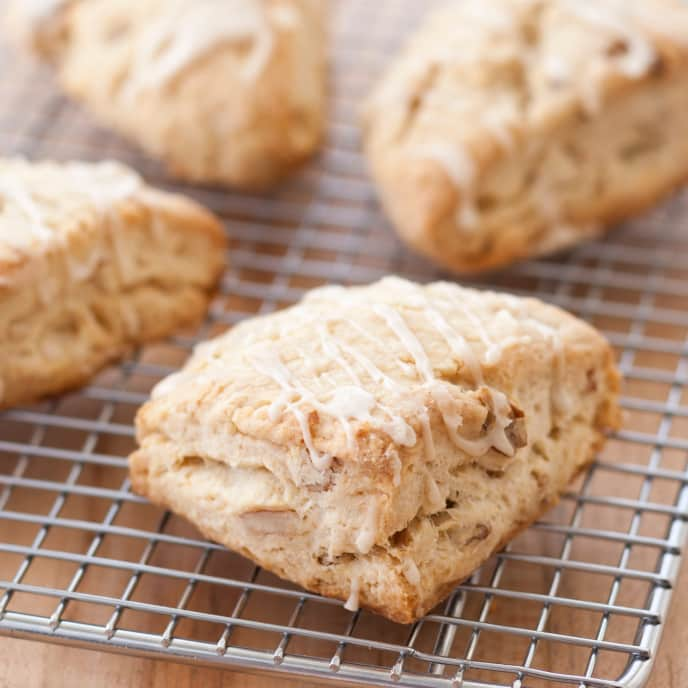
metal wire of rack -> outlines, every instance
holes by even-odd
[[[647,679],[658,644],[686,538],[688,505],[688,272],[683,257],[687,248],[688,196],[681,196],[649,216],[566,254],[518,265],[477,283],[542,298],[575,312],[605,331],[617,349],[626,379],[623,392],[626,422],[588,472],[555,509],[456,590],[449,602],[412,627],[401,627],[364,612],[348,613],[339,603],[306,593],[201,537],[185,522],[148,504],[130,491],[125,458],[134,445],[132,419],[154,382],[180,366],[194,343],[252,314],[270,312],[299,298],[305,290],[325,282],[362,283],[391,272],[426,281],[443,275],[402,248],[380,214],[364,170],[355,121],[357,106],[384,60],[427,4],[404,0],[349,0],[336,5],[331,121],[327,148],[301,176],[272,197],[244,196],[211,189],[185,189],[225,218],[232,238],[231,264],[204,327],[141,351],[73,394],[0,415],[0,633],[203,663],[381,685],[469,688],[573,685],[612,688],[640,688]],[[113,135],[98,129],[83,112],[60,96],[41,67],[17,59],[7,46],[0,45],[0,151],[38,157],[94,159],[111,156],[134,165],[155,183],[175,188],[158,167]]]

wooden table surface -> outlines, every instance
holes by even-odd
[[[201,668],[164,661],[157,661],[5,638],[0,638],[0,688],[73,688],[79,686],[117,688],[144,686],[148,688],[265,688],[284,685],[288,688],[311,688],[318,684],[306,681],[287,681],[276,675],[251,676],[222,670]],[[647,688],[686,688],[688,684],[688,624],[684,623],[688,615],[688,565],[684,565],[673,599],[666,627],[654,670]]]

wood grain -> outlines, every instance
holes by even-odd
[[[118,688],[130,688],[135,685],[153,688],[268,688],[275,686],[290,688],[312,688],[318,684],[305,681],[286,681],[283,677],[271,675],[255,676],[214,669],[201,668],[167,662],[121,656],[13,639],[0,639],[0,688],[24,688],[38,686],[45,688],[73,688],[79,686]],[[679,580],[662,642],[648,688],[685,688],[688,684],[688,624],[684,623],[688,615],[688,566],[684,565]],[[567,670],[562,666],[557,666],[561,670]]]

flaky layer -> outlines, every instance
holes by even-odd
[[[443,283],[422,288],[393,278],[369,287],[349,290],[325,289],[313,292],[302,304],[279,314],[245,322],[228,334],[200,348],[183,371],[163,382],[136,418],[140,448],[131,458],[132,480],[136,490],[190,518],[205,533],[305,587],[345,599],[356,590],[362,604],[397,620],[408,621],[429,608],[454,582],[466,576],[515,530],[534,520],[590,458],[605,428],[617,424],[617,378],[609,345],[591,329],[562,312],[530,300],[474,292]]]
[[[488,473],[475,464],[452,475],[443,509],[421,515],[366,554],[351,551],[330,558],[314,536],[318,513],[306,518],[295,509],[273,511],[269,502],[248,512],[237,513],[235,499],[260,480],[260,469],[237,470],[207,458],[191,457],[175,460],[180,448],[162,443],[133,454],[130,463],[133,489],[162,507],[169,508],[193,522],[205,536],[241,553],[272,572],[311,591],[348,602],[352,608],[362,606],[399,623],[410,623],[428,612],[491,555],[556,504],[569,482],[587,465],[603,441],[602,422],[598,429],[581,422],[570,425],[545,441],[500,473]],[[353,514],[355,505],[341,504],[342,517]],[[611,416],[599,421],[616,422]]]
[[[208,296],[207,289],[196,285],[162,285],[144,282],[119,293],[106,292],[94,284],[82,289],[79,295],[63,300],[51,308],[41,308],[29,317],[13,321],[0,346],[2,391],[0,395],[0,409],[29,402],[85,384],[106,364],[121,357],[138,345],[168,336],[183,327],[195,325],[205,312]],[[4,300],[0,294],[0,313],[4,312]]]
[[[0,403],[2,407],[24,402],[82,383],[107,362],[143,342],[169,334],[200,319],[223,264],[225,240],[222,228],[212,215],[187,199],[149,189],[137,176],[119,165],[30,163],[20,160],[0,160]]]
[[[598,235],[609,225],[641,212],[673,191],[688,178],[688,149],[685,112],[688,101],[688,9],[672,0],[643,0],[638,2],[542,0],[496,0],[487,11],[478,1],[458,4],[432,16],[383,80],[370,101],[366,113],[366,151],[385,206],[403,238],[421,252],[452,269],[463,272],[478,271],[561,248]]]

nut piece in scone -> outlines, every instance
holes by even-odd
[[[511,537],[555,504],[570,480],[591,461],[608,428],[616,426],[618,377],[609,344],[595,330],[563,311],[536,301],[438,283],[423,287],[392,277],[366,288],[319,288],[283,312],[245,321],[221,337],[199,346],[183,370],[162,381],[137,416],[138,450],[129,459],[134,490],[191,520],[205,535],[241,553],[279,575],[310,590],[347,601],[348,609],[361,605],[398,622],[409,623],[429,610]]]
[[[516,260],[557,250],[600,235],[608,226],[646,210],[688,180],[688,5],[676,0],[467,0],[434,11],[380,81],[365,110],[365,149],[384,206],[403,239],[420,252],[455,271],[468,273],[501,266]]]
[[[222,269],[226,242],[221,224],[208,212],[190,200],[146,186],[136,173],[117,163],[32,163],[19,159],[0,159],[0,408],[30,401],[85,383],[101,367],[140,343],[169,335],[182,326],[195,324],[205,313],[208,300]]]
[[[148,152],[166,162],[177,176],[194,182],[223,184],[248,189],[264,188],[275,183],[315,152],[322,138],[325,115],[325,3],[320,0],[60,0],[47,3],[42,0],[17,0],[15,7],[31,46],[54,64],[64,89],[91,109],[99,120],[137,141]],[[30,12],[34,6],[43,10]]]

